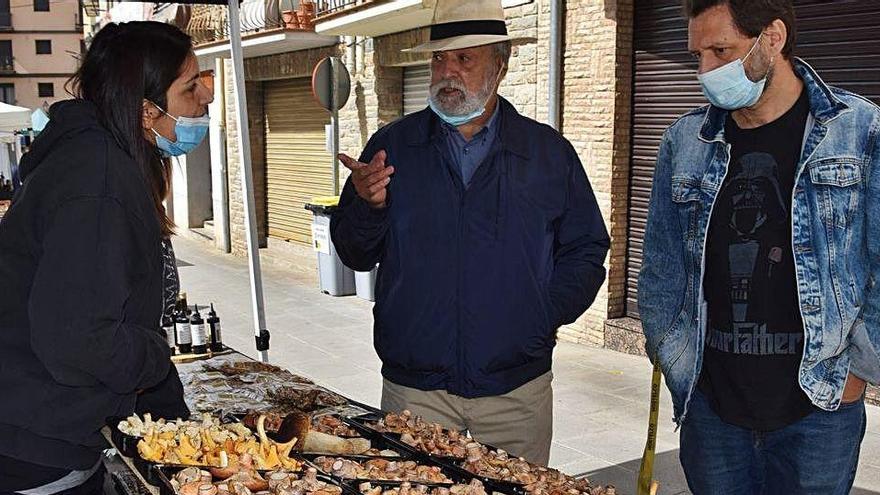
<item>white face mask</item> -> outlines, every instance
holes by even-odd
[[[743,59],[738,59],[706,73],[698,75],[704,95],[714,106],[730,111],[750,107],[756,104],[762,95],[767,82],[767,75],[759,81],[755,82],[748,78],[745,71],[744,62],[754,51],[761,39],[762,33],[757,39],[755,43]]]

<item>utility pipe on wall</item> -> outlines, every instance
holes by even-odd
[[[548,124],[558,131],[561,127],[562,74],[564,23],[564,0],[550,0],[551,4],[550,21],[550,54],[548,112]]]

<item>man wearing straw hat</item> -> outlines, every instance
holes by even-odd
[[[383,363],[383,410],[409,409],[427,419],[469,432],[477,439],[537,463],[548,463],[552,432],[551,360],[558,327],[575,321],[591,304],[605,277],[603,263],[610,241],[583,166],[570,143],[550,127],[522,116],[496,91],[506,72],[511,49],[500,1],[438,0],[430,41],[410,51],[433,53],[429,109],[408,116],[376,132],[357,161],[343,154],[339,157],[351,172],[332,222],[332,239],[345,264],[363,272],[379,264],[375,309],[375,348]]]

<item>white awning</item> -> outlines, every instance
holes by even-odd
[[[0,131],[13,132],[19,130],[27,129],[31,127],[31,110],[27,108],[15,106],[0,102]]]

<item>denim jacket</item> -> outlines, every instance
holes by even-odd
[[[809,95],[810,110],[792,195],[792,240],[799,300],[805,331],[804,349],[799,370],[799,384],[814,404],[824,410],[837,410],[849,371],[873,384],[880,382],[880,287],[876,286],[880,270],[880,108],[863,97],[826,85],[806,62],[795,58],[794,66]],[[652,360],[658,359],[674,402],[674,420],[681,425],[702,366],[707,317],[703,286],[707,229],[715,202],[730,163],[730,146],[725,140],[724,125],[728,112],[709,105],[684,115],[666,130],[659,149],[644,245],[644,260],[639,281],[639,307],[646,339],[646,352]]]

